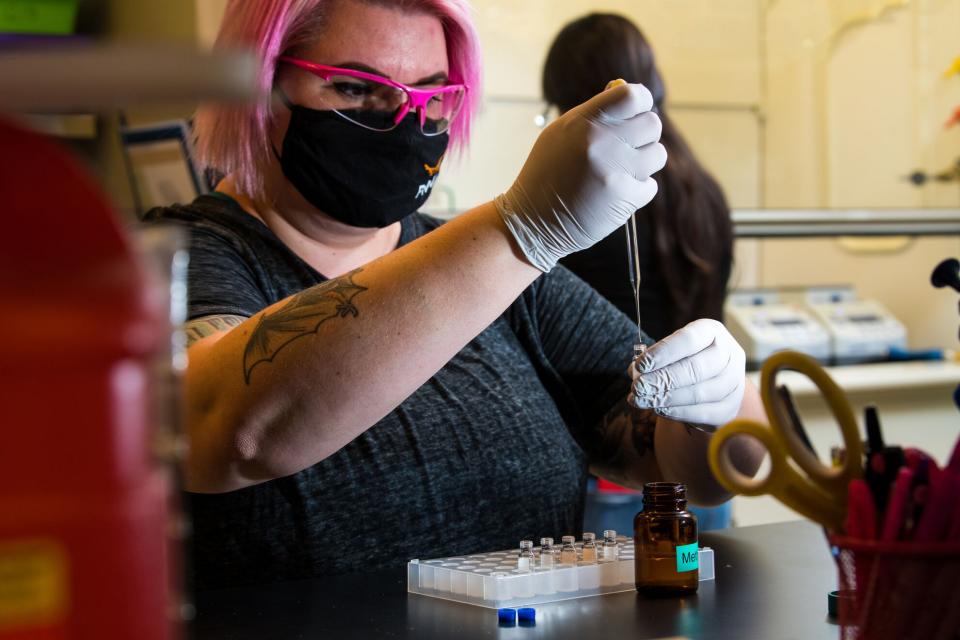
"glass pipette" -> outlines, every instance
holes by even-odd
[[[629,278],[635,301],[635,306],[637,329],[637,336],[634,346],[634,359],[643,354],[646,348],[643,338],[641,323],[639,297],[639,289],[641,282],[639,262],[639,249],[636,222],[636,212],[630,216],[624,227],[626,231],[628,268]]]
[[[636,223],[636,213],[634,213],[624,226],[627,238],[627,253],[629,268],[628,268],[630,283],[634,294],[637,323],[637,336],[634,346],[634,361],[648,349],[644,342],[640,316],[639,291],[641,280],[639,264],[639,248]],[[687,427],[708,433],[712,433],[716,430],[716,426],[695,424],[688,422],[683,422]]]

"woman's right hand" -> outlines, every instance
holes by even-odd
[[[650,92],[640,84],[623,84],[610,88],[561,116],[541,133],[514,184],[494,201],[497,209],[528,261],[546,273],[564,256],[589,247],[625,223],[631,214],[648,203],[657,193],[657,184],[650,176],[665,166],[667,152],[660,142],[661,122],[651,110],[653,102]]]

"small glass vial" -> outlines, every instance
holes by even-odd
[[[597,548],[595,541],[595,534],[591,532],[586,532],[582,534],[583,543],[582,552],[582,560],[585,562],[597,562],[598,559]]]
[[[529,571],[533,569],[534,565],[533,542],[529,540],[522,540],[520,543],[520,548],[518,556],[518,570],[523,571]]]
[[[645,484],[643,492],[643,511],[636,515],[634,521],[635,543],[635,578],[637,592],[649,595],[691,594],[697,591],[699,583],[698,556],[698,530],[696,517],[686,509],[685,486],[679,483],[656,482]]]
[[[619,547],[617,538],[617,534],[615,530],[604,530],[604,540],[602,550],[602,561],[614,561],[618,560],[619,552]]]
[[[560,553],[560,564],[577,564],[577,552],[574,546],[575,536],[562,536],[562,545]]]
[[[541,549],[540,547],[539,566],[542,568],[552,568],[554,563],[554,555],[553,538],[549,537],[545,537],[540,540]]]

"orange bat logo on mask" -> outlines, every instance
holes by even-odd
[[[423,165],[425,170],[429,176],[433,176],[437,174],[439,170],[443,160],[444,156],[442,154],[436,164],[432,167],[426,164]]]

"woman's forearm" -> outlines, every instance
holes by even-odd
[[[190,364],[186,376],[186,408],[191,447],[185,470],[187,489],[204,492],[228,491],[297,472],[333,454],[390,412],[433,375],[466,344],[495,320],[540,273],[522,258],[493,206],[487,203],[411,243],[344,276],[316,286],[269,307],[227,333],[199,341],[190,348]]]
[[[707,457],[710,435],[677,422],[661,418],[657,423],[655,434],[655,446],[657,462],[665,480],[685,483],[687,487],[687,497],[692,503],[706,506],[719,504],[729,499],[732,495],[717,482],[711,471]],[[764,447],[749,439],[740,439],[732,443],[730,453],[735,464],[742,473],[753,476],[759,468],[765,453]],[[738,417],[766,422],[766,417],[760,396],[755,386],[748,379]]]

